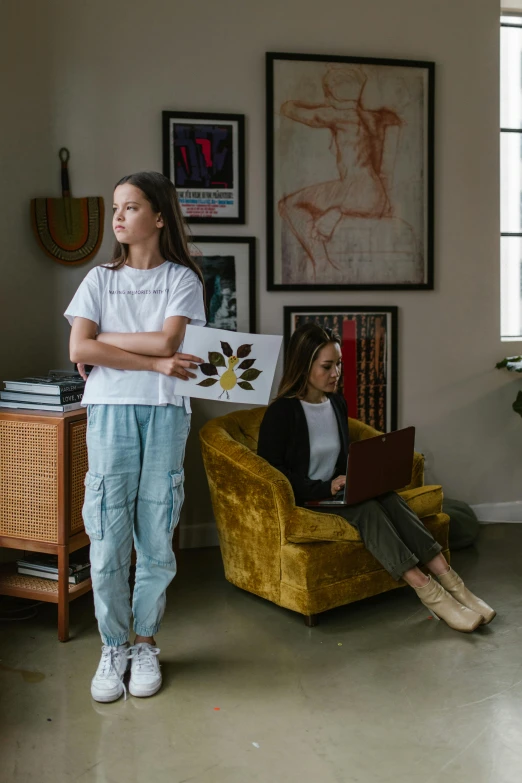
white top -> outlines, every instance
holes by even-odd
[[[310,457],[308,477],[313,480],[318,479],[324,481],[330,480],[333,476],[341,448],[341,444],[337,420],[329,398],[326,402],[317,404],[301,401],[308,425],[310,446]]]
[[[206,322],[202,286],[197,274],[189,268],[168,260],[157,267],[147,270],[137,269],[126,265],[117,270],[112,270],[99,266],[90,270],[80,285],[64,315],[71,324],[76,316],[92,320],[97,324],[100,332],[148,332],[161,331],[166,318],[173,316],[184,316],[191,319],[193,325],[204,326]],[[122,370],[96,366],[89,375],[82,402],[84,406],[92,404],[184,405],[190,413],[189,398],[174,394],[175,378],[155,372]],[[183,351],[182,343],[178,350]]]

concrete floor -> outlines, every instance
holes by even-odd
[[[318,627],[307,630],[299,616],[234,588],[224,580],[218,549],[182,551],[179,574],[171,588],[162,633],[158,636],[165,684],[159,694],[149,700],[133,698],[102,706],[90,699],[89,682],[98,661],[100,643],[94,621],[91,596],[80,597],[71,607],[73,639],[65,645],[56,642],[56,608],[45,604],[34,619],[2,625],[0,680],[0,780],[4,783],[128,783],[153,781],[157,783],[387,783],[521,783],[522,774],[522,573],[520,566],[522,525],[493,525],[482,528],[478,546],[455,554],[453,563],[472,588],[499,610],[495,622],[472,635],[463,635],[432,619],[408,588],[325,613]]]

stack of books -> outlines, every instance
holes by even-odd
[[[16,561],[18,573],[58,581],[58,561],[57,556],[41,554],[31,554],[30,556]],[[68,580],[70,584],[77,584],[89,578],[90,576],[90,562],[75,562],[69,561],[69,575]]]
[[[68,371],[52,370],[45,376],[36,376],[4,381],[5,390],[0,392],[0,408],[33,409],[63,412],[75,410],[80,408],[85,386],[85,382],[78,373],[72,373]]]

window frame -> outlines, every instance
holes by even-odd
[[[500,18],[500,31],[504,28],[514,28],[522,30],[522,12],[510,11],[501,11]],[[501,323],[500,336],[501,342],[522,342],[522,322],[519,328],[519,335],[506,335],[502,334],[502,321]],[[504,128],[499,121],[500,131],[500,149],[502,149],[502,133],[514,133],[519,135],[521,147],[522,150],[522,126],[519,128]],[[522,231],[518,232],[503,232],[501,229],[500,234],[501,245],[504,237],[518,238],[522,241]],[[501,309],[503,305],[501,289]],[[514,20],[512,21],[502,21],[506,19]],[[502,169],[500,169],[500,175],[502,178]],[[521,276],[522,274],[522,260],[521,262]]]

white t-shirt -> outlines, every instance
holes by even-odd
[[[166,261],[159,266],[149,270],[137,269],[126,265],[117,270],[112,270],[99,266],[92,268],[82,282],[64,314],[71,325],[76,316],[92,320],[97,324],[100,332],[148,332],[161,331],[166,318],[173,316],[184,316],[191,319],[193,325],[204,326],[206,322],[202,285],[194,271],[180,264]],[[174,394],[175,379],[157,372],[147,371],[131,371],[95,366],[89,376],[82,402],[85,406],[90,404],[183,405],[190,411],[190,399]],[[182,352],[182,343],[178,350]]]
[[[310,454],[308,477],[313,480],[318,479],[322,481],[328,481],[333,476],[341,447],[340,435],[336,417],[329,398],[326,402],[317,404],[301,401],[307,422],[309,432]]]

